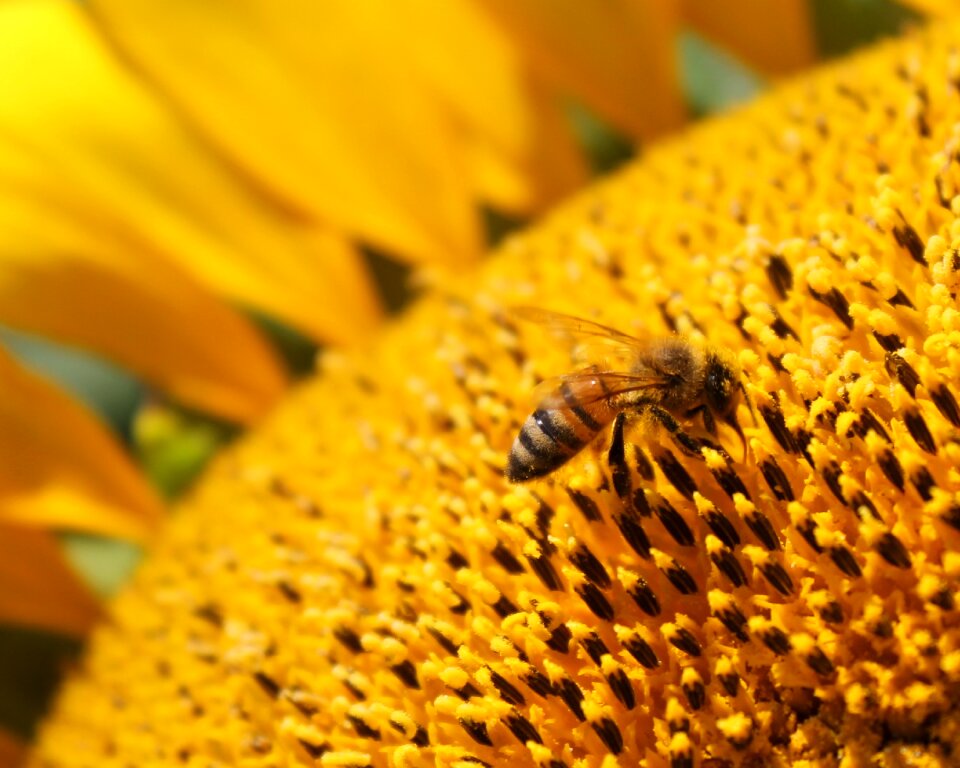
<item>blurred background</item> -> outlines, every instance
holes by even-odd
[[[462,24],[449,39],[471,42],[470,14],[482,14],[488,40],[490,49],[515,45],[505,60],[529,62],[530,76],[523,91],[534,104],[549,98],[553,116],[543,134],[542,155],[527,162],[541,177],[526,191],[495,163],[486,163],[472,203],[476,210],[471,238],[476,253],[445,263],[428,251],[455,250],[453,237],[438,237],[439,248],[410,234],[415,229],[402,222],[381,238],[364,222],[349,222],[330,230],[346,237],[353,271],[344,278],[335,255],[318,259],[316,273],[326,280],[327,270],[338,275],[330,281],[368,280],[367,296],[359,304],[383,308],[369,310],[371,327],[379,314],[396,313],[415,296],[415,271],[422,266],[457,268],[536,216],[537,212],[597,175],[609,172],[643,152],[644,145],[686,121],[717,113],[752,97],[777,79],[922,21],[920,8],[887,0],[812,0],[808,2],[680,3],[667,20],[638,0],[618,5],[642,7],[634,30],[626,32],[616,19],[585,18],[592,3],[558,2],[543,16],[544,2],[517,3],[524,8],[512,15],[507,2],[471,0],[469,9],[449,24]],[[274,33],[275,16],[286,13],[288,2],[240,4],[253,10],[250,26],[238,32],[239,22],[219,18],[218,3],[195,0],[189,13],[176,4],[137,0],[120,11],[117,3],[76,2],[76,17],[63,22],[53,1],[4,0],[0,8],[0,48],[6,36],[18,39],[19,51],[0,58],[26,81],[22,91],[12,88],[0,112],[0,212],[32,200],[48,222],[70,217],[81,236],[89,229],[96,238],[113,237],[121,228],[101,226],[110,213],[110,195],[123,200],[123,191],[111,186],[103,196],[105,213],[90,207],[77,216],[62,188],[81,175],[61,177],[55,152],[46,156],[46,165],[32,162],[48,149],[33,133],[29,119],[46,126],[68,109],[81,116],[53,138],[58,152],[83,154],[95,147],[88,164],[99,173],[99,163],[120,165],[132,189],[152,172],[122,143],[113,145],[112,125],[129,121],[139,131],[142,113],[122,108],[105,89],[105,100],[75,98],[69,70],[65,78],[53,68],[43,86],[58,81],[60,89],[37,107],[32,78],[45,78],[44,45],[61,45],[52,31],[46,41],[45,13],[56,15],[57,34],[76,35],[75,26],[108,59],[175,116],[174,124],[199,137],[198,144],[228,166],[238,185],[250,185],[249,198],[281,211],[276,216],[299,227],[312,211],[294,196],[277,194],[268,165],[289,137],[291,154],[317,134],[316,126],[296,120],[262,131],[246,124],[267,120],[255,113],[272,105],[246,93],[261,87],[259,70],[241,70],[235,82],[222,81],[223,92],[191,90],[191,80],[208,62],[191,59],[191,48],[210,48],[224,61],[243,60],[259,43],[260,29],[271,31],[270,41],[293,40]],[[46,290],[47,271],[60,267],[63,252],[80,253],[82,238],[45,241],[26,212],[14,219],[0,215],[0,222],[31,223],[30,237],[42,242],[35,253],[21,254],[23,239],[0,238],[0,301],[26,295],[34,305],[20,313],[0,311],[0,343],[22,368],[63,390],[94,414],[163,502],[173,501],[186,490],[207,461],[257,416],[252,408],[238,419],[205,407],[203,398],[183,397],[134,354],[110,354],[110,344],[98,342],[99,336],[56,331],[62,327],[74,331],[68,290],[57,322],[34,320],[35,313],[49,310],[59,293]],[[0,621],[0,731],[28,740],[61,675],[82,647],[82,633],[13,619]],[[281,378],[292,382],[310,372],[319,346],[353,342],[272,308],[284,305],[283,284],[278,284],[276,302],[256,301],[256,291],[238,278],[221,291],[229,306],[267,342],[266,356],[277,362]],[[48,524],[68,566],[94,595],[107,599],[124,583],[140,558],[145,544],[106,535],[95,526]],[[448,63],[438,58],[436,90],[454,93],[447,101],[462,100],[460,122],[479,134],[477,114],[510,112],[492,78],[470,71],[472,51],[468,44],[462,54],[464,72],[445,81]],[[349,19],[337,44],[343,46],[340,58],[315,62],[299,51],[306,78],[350,78],[354,73],[336,70],[354,46],[364,56],[361,83],[373,83],[396,62],[386,53],[377,60],[378,38],[364,39],[364,20]],[[241,139],[260,144],[264,161],[239,162],[237,157],[248,150],[205,111],[207,100],[220,110],[220,99],[237,110],[223,119],[251,130]],[[444,35],[442,23],[403,26],[398,22],[392,26],[396,35]],[[188,254],[197,262],[181,269],[206,286],[224,287],[204,274],[203,253]],[[118,247],[110,262],[105,256],[96,263],[116,265],[125,253],[132,263],[146,256],[142,241],[135,247]],[[424,201],[416,213],[422,222],[436,217],[445,202],[440,194]],[[230,215],[218,220],[198,213],[192,226],[219,230],[230,224]],[[0,589],[17,588],[24,574],[0,566]],[[163,186],[163,204],[193,205],[180,190]],[[179,226],[175,221],[151,212],[158,231]],[[623,109],[624,98],[645,99],[649,88],[649,103]],[[428,3],[417,2],[418,12],[437,22]],[[620,47],[634,51],[618,72]],[[423,133],[418,151],[432,148],[433,138]],[[383,150],[399,156],[400,168],[405,161],[402,146]],[[149,349],[156,339],[143,333],[139,346]],[[321,172],[312,181],[319,189],[330,180]],[[365,206],[361,184],[351,204]],[[309,24],[295,43],[310,43]],[[26,421],[40,425],[40,405]],[[603,87],[595,92],[580,80],[592,79]],[[22,43],[27,23],[36,41]],[[436,49],[456,63],[461,53]],[[266,72],[276,60],[265,56],[260,64]],[[118,314],[107,325],[122,326],[125,320]],[[619,38],[608,42],[603,35],[615,29]],[[544,173],[543,167],[565,164],[565,168]],[[122,231],[118,243],[130,243],[130,234]],[[335,221],[335,215],[324,209],[323,221]],[[57,195],[42,194],[48,181]],[[660,63],[635,58],[648,53]],[[18,129],[30,140],[21,146]],[[324,115],[309,116],[323,126]],[[189,178],[193,167],[178,170]],[[0,520],[4,510],[0,483]],[[429,162],[415,156],[410,164]],[[235,104],[249,104],[249,114]],[[379,27],[370,34],[390,33]],[[154,328],[165,327],[162,316]],[[76,324],[88,322],[78,314]]]

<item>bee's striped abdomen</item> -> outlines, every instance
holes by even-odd
[[[561,466],[592,441],[597,434],[612,418],[614,411],[606,402],[593,403],[591,408],[579,405],[572,396],[567,397],[567,391],[562,393],[569,406],[564,408],[538,408],[523,424],[510,452],[506,475],[511,482],[520,482],[547,475]]]

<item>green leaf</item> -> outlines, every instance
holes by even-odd
[[[315,370],[315,363],[318,347],[314,341],[290,326],[264,313],[249,309],[246,314],[260,329],[267,337],[272,346],[282,359],[288,371],[295,377],[303,377]]]
[[[80,647],[79,641],[44,632],[9,626],[0,626],[0,725],[25,739],[31,737],[37,721],[48,708],[49,701],[61,678],[61,672],[69,661],[75,659]]]
[[[166,498],[174,498],[184,491],[221,447],[235,434],[235,429],[221,422],[171,406],[162,404],[149,404],[138,412],[134,428],[134,447],[141,464],[153,484]]]
[[[142,556],[142,549],[133,543],[94,535],[69,532],[61,535],[61,542],[68,560],[71,564],[82,576],[87,584],[103,599],[111,598],[127,580]]]
[[[855,48],[883,37],[899,34],[908,23],[920,21],[921,17],[914,11],[889,0],[812,0],[812,10],[818,50],[822,58],[841,55]]]
[[[94,355],[35,336],[0,326],[0,340],[23,365],[58,384],[82,401],[125,438],[129,437],[132,420],[142,399],[144,390],[139,381],[121,369]]]
[[[761,78],[731,56],[693,32],[685,31],[679,37],[679,51],[682,85],[687,101],[695,115],[707,115],[746,101],[756,95],[765,85]]]
[[[633,143],[606,123],[590,110],[578,103],[570,101],[566,106],[566,114],[578,142],[586,154],[593,174],[600,175],[613,171],[634,157],[636,151]]]

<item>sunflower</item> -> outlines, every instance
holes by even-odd
[[[955,22],[886,44],[791,83],[738,112],[711,120],[649,150],[643,160],[564,205],[465,277],[447,276],[363,353],[327,353],[317,376],[218,461],[174,517],[138,574],[94,634],[89,654],[42,730],[34,765],[466,766],[948,766],[960,752],[960,407],[958,403],[960,247],[960,59]],[[513,318],[517,304],[575,313],[640,336],[681,336],[723,350],[744,387],[736,416],[746,443],[742,458],[734,429],[619,420],[554,473],[527,484],[510,484],[504,475],[507,453],[531,408],[527,397],[538,381],[571,370],[569,351]]]
[[[583,312],[589,294],[610,320],[631,328],[623,305],[645,301],[670,326],[692,335],[717,324],[716,340],[738,350],[752,397],[781,374],[803,380],[810,395],[823,369],[780,353],[772,374],[747,353],[787,310],[762,310],[744,274],[766,252],[754,242],[730,241],[747,222],[771,222],[751,207],[748,181],[694,171],[677,188],[685,159],[679,145],[652,150],[647,162],[462,278],[451,272],[482,251],[481,207],[526,216],[579,184],[586,175],[565,114],[571,99],[635,140],[675,127],[684,116],[671,44],[683,21],[772,75],[810,61],[806,5],[745,3],[722,20],[702,3],[177,4],[13,0],[0,6],[0,53],[10,84],[0,102],[0,323],[84,347],[136,371],[150,386],[183,404],[237,422],[253,422],[279,400],[287,377],[270,346],[238,309],[274,317],[311,338],[339,344],[364,343],[381,311],[361,248],[442,267],[432,296],[360,356],[326,355],[324,379],[287,398],[278,413],[242,446],[230,452],[157,542],[147,567],[119,601],[95,644],[86,671],[65,693],[36,761],[453,763],[506,757],[548,764],[609,754],[639,755],[637,743],[673,760],[674,741],[724,755],[717,732],[748,745],[771,740],[770,722],[798,709],[761,706],[667,730],[653,701],[666,702],[671,718],[697,702],[697,674],[702,687],[721,677],[689,658],[714,660],[712,615],[736,617],[733,599],[672,551],[684,529],[706,548],[697,551],[746,560],[773,585],[794,584],[770,535],[788,539],[783,519],[758,523],[787,488],[808,488],[802,467],[778,468],[776,456],[803,443],[794,391],[776,391],[790,439],[778,448],[758,432],[749,446],[774,498],[744,476],[732,511],[703,487],[736,476],[722,450],[702,451],[703,465],[666,451],[642,462],[643,442],[628,436],[635,474],[651,469],[631,515],[644,503],[675,538],[644,532],[644,521],[617,512],[598,445],[540,490],[502,486],[503,442],[521,418],[519,392],[562,358],[503,318],[509,302],[558,303]],[[66,565],[50,530],[79,530],[145,542],[155,534],[163,506],[114,439],[61,391],[2,353],[4,621],[24,627],[81,635],[100,614],[99,604]],[[874,499],[855,459],[832,459],[831,443],[805,442],[799,452],[857,510]],[[684,303],[707,299],[649,271],[672,253],[701,252],[700,271],[713,264],[710,291],[699,326]],[[604,590],[619,590],[639,605],[642,584],[652,589],[662,640],[649,636],[653,622],[605,626]],[[750,636],[781,639],[777,594],[750,599]],[[675,185],[675,217],[655,227],[640,187]],[[761,656],[769,682],[729,657],[751,695],[768,682],[779,696],[786,685],[779,662]],[[811,644],[812,628],[784,635],[810,667],[840,666]],[[743,182],[743,200],[727,195],[735,216],[709,223],[687,214],[717,213],[707,196]],[[903,559],[885,506],[865,537]],[[949,383],[930,390],[936,362],[917,373],[921,395],[949,410]],[[950,691],[934,691],[922,712],[949,728]],[[690,603],[661,592],[684,572],[703,587]],[[646,681],[639,636],[670,675]],[[745,118],[688,140],[718,147]],[[890,411],[874,404],[879,431],[900,447]],[[733,519],[734,543],[718,537],[710,508]],[[588,523],[612,524],[634,549],[590,531]],[[803,186],[784,171],[778,210]],[[910,336],[891,365],[911,371]],[[617,705],[639,715],[626,738]],[[817,271],[810,290],[839,302]],[[795,340],[830,346],[803,324]],[[555,254],[570,252],[564,275],[551,273]],[[395,29],[408,25],[422,33],[414,46]],[[738,317],[738,342],[718,324]],[[119,730],[107,725],[125,712],[134,718]],[[764,236],[784,241],[787,220]],[[667,582],[642,574],[648,559]],[[526,752],[501,742],[505,727]],[[820,527],[843,541],[841,523]]]

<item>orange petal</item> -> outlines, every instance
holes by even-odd
[[[21,740],[8,731],[0,728],[0,768],[16,768],[22,764],[26,756],[26,746]]]
[[[98,601],[83,585],[81,581],[65,562],[60,545],[50,533],[0,522],[0,584],[4,585],[0,593],[0,622],[11,623],[79,636],[87,631],[100,612]]]
[[[464,170],[464,152],[456,138],[453,121],[410,60],[406,49],[419,35],[377,3],[317,3],[312,0],[289,0],[281,5],[265,0],[212,0],[170,3],[159,0],[97,0],[85,4],[108,36],[182,108],[187,118],[272,196],[307,219],[328,222],[374,244],[409,258],[450,262],[477,255],[481,232]]]
[[[116,536],[142,539],[157,522],[161,513],[161,504],[116,442],[86,409],[44,379],[25,370],[0,348],[0,467],[0,521],[81,530]]]
[[[685,21],[711,42],[725,49],[735,57],[767,74],[774,75],[783,74],[810,64],[816,59],[816,46],[809,0],[739,0],[727,3],[718,3],[713,0],[682,0],[682,14]]]
[[[317,337],[342,342],[357,338],[376,322],[378,311],[370,283],[358,258],[341,237],[275,204],[224,160],[216,155],[114,57],[90,24],[81,4],[59,0],[9,0],[0,4],[0,68],[5,73],[0,106],[0,191],[23,200],[25,223],[32,219],[41,232],[68,217],[64,228],[87,236],[77,244],[66,240],[64,231],[51,234],[62,252],[96,258],[128,273],[140,270],[139,281],[150,282],[160,259],[170,260],[240,303],[261,309]],[[262,351],[248,360],[243,355],[259,346],[248,332],[233,363],[234,372],[251,368],[254,389],[275,388],[278,377]],[[204,327],[215,316],[201,313],[192,319],[194,335],[218,330]],[[159,281],[186,283],[167,268]],[[235,333],[218,341],[225,355]],[[187,289],[188,303],[197,304],[198,290]],[[322,186],[322,176],[315,176],[314,186]]]
[[[606,0],[602,2],[584,2],[580,0],[479,0],[500,22],[539,73],[559,91],[583,102],[612,124],[631,135],[646,137],[679,126],[685,117],[680,91],[675,46],[679,23],[678,0]]]

